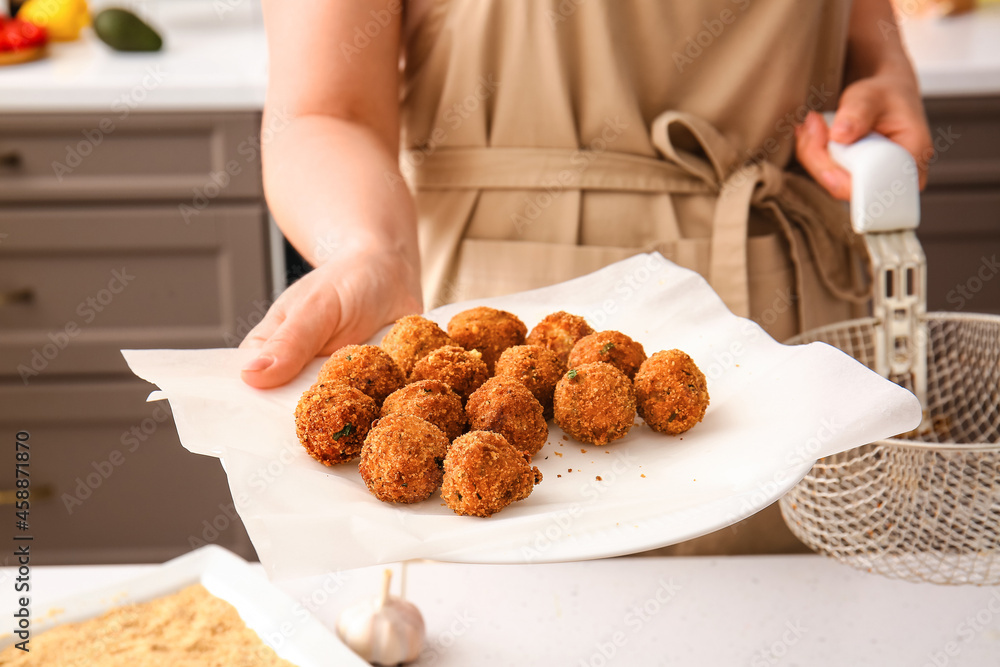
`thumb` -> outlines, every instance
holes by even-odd
[[[830,139],[838,143],[849,144],[854,142],[866,135],[872,130],[880,109],[880,102],[875,89],[863,82],[859,82],[847,87],[842,94],[840,100],[830,132]]]
[[[285,384],[297,376],[321,351],[330,337],[323,318],[308,315],[300,309],[288,314],[278,327],[257,348],[259,354],[241,370],[241,378],[247,384],[256,388],[265,389]]]

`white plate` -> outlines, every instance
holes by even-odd
[[[820,344],[792,347],[779,345],[754,323],[731,314],[699,275],[673,265],[658,255],[641,255],[569,282],[536,291],[441,307],[426,315],[443,326],[459,310],[482,304],[514,312],[530,327],[556,309],[584,315],[596,329],[618,329],[642,343],[648,353],[675,347],[687,351],[707,375],[711,403],[703,422],[679,438],[657,434],[641,423],[624,438],[604,447],[586,446],[564,438],[561,429],[550,425],[549,442],[534,459],[545,477],[528,498],[487,519],[454,515],[436,494],[422,503],[407,505],[382,504],[367,491],[355,463],[327,468],[309,457],[295,437],[293,414],[298,397],[314,380],[322,360],[316,360],[287,386],[262,392],[240,382],[239,370],[255,353],[249,350],[125,351],[134,373],[158,385],[169,399],[182,443],[191,451],[221,457],[240,514],[261,559],[272,576],[293,577],[416,558],[475,563],[553,562],[614,556],[664,546],[722,528],[768,506],[799,480],[817,458],[908,430],[920,422],[920,409],[915,397],[830,346]]]
[[[122,605],[144,602],[174,593],[192,584],[200,583],[212,594],[232,604],[248,627],[255,631],[279,656],[300,667],[327,667],[331,664],[364,667],[369,665],[351,651],[304,607],[270,584],[261,573],[253,570],[246,561],[218,545],[209,545],[165,563],[154,570],[133,579],[55,602],[46,609],[33,609],[33,636],[57,626],[88,620]],[[0,640],[0,649],[12,644],[18,639],[8,636]]]

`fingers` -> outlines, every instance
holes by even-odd
[[[834,120],[829,132],[831,141],[844,144],[850,144],[871,132],[883,106],[878,95],[879,91],[877,87],[860,82],[847,87],[842,93]]]
[[[337,322],[339,318],[336,313],[330,313],[329,304],[302,303],[283,317],[279,314],[266,318],[249,335],[246,347],[258,350],[258,355],[241,370],[241,377],[246,384],[258,388],[269,388],[283,385],[298,375],[304,367],[326,348],[331,335],[331,323]]]
[[[829,139],[827,127],[821,115],[815,112],[810,112],[802,124],[796,130],[796,153],[799,161],[819,184],[827,189],[834,198],[849,201],[851,188],[850,174],[836,163],[830,155],[827,146]]]

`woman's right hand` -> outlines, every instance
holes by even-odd
[[[242,341],[240,348],[257,350],[257,355],[241,371],[242,380],[255,388],[270,388],[287,383],[318,355],[328,355],[344,345],[364,342],[383,326],[405,315],[422,312],[418,268],[397,252],[375,249],[369,252],[343,255],[325,262],[286,289],[271,306],[264,318]]]

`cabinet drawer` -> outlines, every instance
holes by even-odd
[[[0,377],[18,377],[25,383],[44,377],[81,373],[129,373],[118,350],[132,347],[149,348],[214,347],[232,346],[244,335],[248,318],[259,318],[267,305],[266,217],[262,205],[217,205],[204,209],[188,225],[177,206],[156,207],[7,209],[4,216],[5,237],[0,244],[0,293],[25,296],[23,300],[0,304]]]
[[[31,493],[27,532],[33,536],[32,563],[43,564],[136,562],[161,562],[207,542],[217,543],[249,557],[253,554],[246,532],[234,511],[226,478],[218,459],[191,454],[180,445],[166,401],[144,402],[152,386],[134,379],[120,382],[70,383],[42,386],[0,385],[0,433],[10,446],[4,448],[6,459],[0,467],[0,489],[14,489],[14,436],[19,431],[27,431]],[[14,522],[14,507],[1,504]]]
[[[0,201],[70,201],[161,199],[195,202],[215,199],[261,197],[262,193],[260,162],[260,116],[256,114],[133,114],[111,112],[103,116],[78,114],[0,115]]]
[[[929,124],[937,153],[936,161],[931,165],[928,176],[928,185],[957,185],[964,186],[1000,183],[1000,97],[984,98],[948,98],[924,100]]]

